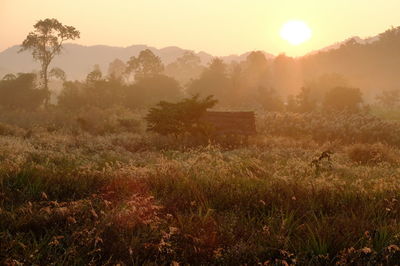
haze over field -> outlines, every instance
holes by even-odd
[[[400,0],[275,1],[269,0],[95,0],[0,0],[0,265],[355,265],[399,265],[400,251],[400,25]]]
[[[338,74],[348,81],[350,85],[360,88],[364,95],[364,100],[369,103],[373,103],[377,95],[386,90],[397,90],[400,83],[400,55],[397,51],[397,47],[400,43],[400,28],[393,28],[374,36],[364,39],[357,37],[350,38],[333,44],[300,57],[290,57],[283,54],[275,55],[263,51],[266,60],[265,65],[269,70],[263,74],[268,75],[269,80],[259,84],[263,86],[272,87],[282,97],[298,94],[302,86],[313,81],[326,74]],[[189,79],[199,77],[201,71],[196,71],[185,77],[184,69],[178,70],[173,67],[177,60],[190,50],[177,47],[167,47],[159,49],[145,45],[133,45],[125,48],[101,45],[87,46],[69,43],[64,45],[63,52],[53,60],[50,67],[58,67],[65,71],[67,78],[71,80],[83,80],[96,64],[103,73],[107,73],[111,62],[117,59],[127,62],[130,57],[136,56],[145,49],[149,49],[160,58],[165,67],[164,74],[176,78],[184,87]],[[29,52],[18,53],[20,47],[16,45],[0,53],[0,77],[9,73],[30,72],[36,72],[40,70],[40,64],[34,61]],[[243,54],[218,57],[228,66],[232,67],[236,64],[244,64],[252,51]],[[193,53],[199,58],[199,64],[204,67],[211,63],[214,55],[204,52]],[[259,65],[259,71],[263,71]],[[53,85],[50,89],[54,89]]]

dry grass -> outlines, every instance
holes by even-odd
[[[375,165],[381,163],[388,163],[393,165],[400,164],[399,158],[400,160],[400,155],[396,150],[389,146],[379,143],[376,144],[356,144],[352,145],[347,148],[347,152],[350,159],[355,162],[361,164],[366,164]]]
[[[290,264],[358,265],[373,264],[396,264],[400,258],[400,198],[400,173],[398,161],[398,146],[385,144],[337,144],[348,142],[337,138],[332,142],[324,142],[313,134],[290,137],[275,130],[252,139],[249,144],[231,149],[217,145],[199,146],[190,141],[177,143],[175,139],[162,138],[142,133],[131,133],[123,129],[99,135],[59,129],[50,132],[42,127],[34,129],[30,136],[10,133],[0,137],[0,262],[7,264],[115,264],[216,264],[229,265],[267,263],[275,265]],[[321,165],[318,173],[310,163],[326,149],[334,149],[330,165]]]

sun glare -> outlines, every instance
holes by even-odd
[[[305,42],[311,38],[312,32],[310,28],[305,22],[296,20],[292,20],[285,23],[282,27],[280,33],[281,38],[289,42],[290,44],[295,45],[299,45]]]

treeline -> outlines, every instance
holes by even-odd
[[[97,66],[89,73],[84,81],[66,81],[64,73],[59,69],[53,69],[49,75],[63,80],[63,87],[56,102],[59,107],[71,110],[75,110],[90,106],[105,108],[116,106],[123,106],[131,109],[146,108],[155,104],[160,101],[174,101],[194,95],[206,96],[213,95],[218,101],[220,107],[233,108],[256,108],[272,111],[308,112],[320,109],[346,110],[355,111],[360,110],[362,103],[361,91],[356,88],[352,88],[342,76],[333,74],[323,75],[314,81],[306,83],[297,95],[286,97],[282,97],[279,91],[275,90],[269,62],[263,53],[258,51],[250,53],[245,61],[238,63],[227,64],[218,58],[214,58],[207,67],[204,67],[197,78],[192,77],[186,84],[182,84],[172,77],[165,75],[165,67],[160,58],[149,50],[144,50],[136,57],[132,57],[126,62],[117,59],[110,63],[108,73],[104,75]],[[38,78],[33,74],[20,74],[16,75],[6,75],[0,83],[0,103],[3,107],[12,108],[34,109],[43,105],[48,97],[47,91],[41,88]],[[193,53],[188,53],[177,60],[177,68],[195,69],[201,65]]]
[[[58,105],[65,108],[74,109],[86,106],[94,106],[104,108],[120,105],[133,109],[147,107],[152,105],[162,100],[169,101],[175,101],[183,97],[183,93],[182,88],[176,80],[163,74],[164,65],[162,63],[160,58],[156,56],[149,50],[144,50],[136,57],[131,57],[126,64],[120,60],[116,60],[110,63],[108,74],[104,75],[97,66],[87,76],[85,81],[70,81],[64,82],[62,91],[58,97]]]
[[[380,103],[391,108],[398,107],[400,100],[400,93],[398,85],[398,48],[400,44],[400,28],[393,28],[379,35],[377,41],[361,44],[353,39],[342,45],[337,49],[323,52],[297,59],[281,55],[268,60],[263,52],[257,51],[251,52],[243,62],[232,62],[228,64],[219,58],[214,58],[207,66],[203,66],[199,57],[193,53],[187,52],[171,64],[164,66],[160,58],[151,51],[147,49],[132,57],[126,63],[116,58],[109,66],[108,73],[104,74],[96,66],[83,81],[67,81],[65,73],[61,69],[49,67],[54,57],[62,52],[62,44],[67,40],[73,40],[80,37],[80,32],[72,26],[64,25],[55,19],[39,20],[21,45],[21,51],[30,50],[34,59],[40,63],[41,69],[38,74],[24,73],[16,75],[8,74],[0,82],[0,106],[4,108],[20,108],[31,110],[49,106],[51,101],[49,85],[52,79],[62,80],[62,88],[55,102],[59,107],[71,110],[81,109],[88,106],[103,108],[115,106],[123,106],[131,109],[146,108],[160,101],[174,101],[195,95],[207,96],[212,95],[219,101],[219,107],[254,109],[258,108],[270,111],[308,112],[318,110],[346,110],[355,112],[360,110],[363,104],[363,93],[370,97],[367,89],[375,85],[375,96]]]
[[[308,112],[318,110],[337,110],[360,111],[365,104],[365,91],[353,86],[354,75],[359,77],[362,71],[376,76],[379,71],[368,62],[384,60],[387,67],[393,67],[393,71],[381,71],[380,76],[393,80],[397,70],[394,66],[398,60],[395,51],[400,43],[400,28],[393,28],[380,35],[378,40],[363,45],[353,40],[342,45],[338,49],[296,59],[282,55],[268,60],[262,51],[251,52],[243,62],[227,63],[216,57],[207,66],[203,66],[199,57],[190,51],[186,53],[174,62],[165,66],[159,57],[149,50],[143,50],[138,56],[134,56],[125,62],[119,59],[110,62],[107,73],[102,73],[98,65],[89,73],[84,81],[67,81],[65,73],[61,69],[55,68],[50,70],[47,77],[48,81],[59,79],[63,85],[54,104],[62,108],[74,110],[90,106],[105,108],[115,106],[122,106],[132,109],[148,108],[160,101],[175,101],[198,94],[202,96],[214,95],[219,107],[232,108],[260,109],[274,111]],[[43,70],[39,75],[24,73],[16,75],[8,74],[0,82],[0,106],[4,108],[19,108],[33,110],[45,105],[49,98],[49,90],[43,84]],[[400,101],[400,90],[395,86],[389,86],[388,80],[375,95],[374,100],[388,108],[398,108]],[[389,53],[395,54],[391,60],[387,59]]]
[[[383,90],[391,91],[395,90],[399,90],[400,78],[399,71],[400,55],[399,51],[400,43],[400,27],[393,27],[370,40],[361,41],[354,38],[349,40],[336,49],[334,49],[303,57],[298,60],[303,73],[303,78],[307,80],[312,79],[326,73],[336,73],[347,76],[352,83],[362,88],[366,97],[372,99]]]

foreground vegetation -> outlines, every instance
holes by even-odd
[[[246,145],[238,143],[232,147],[216,143],[197,145],[189,137],[181,138],[178,144],[174,138],[162,137],[144,132],[141,116],[122,109],[103,111],[93,109],[79,115],[78,119],[61,119],[64,114],[55,112],[9,113],[1,115],[0,135],[0,263],[13,264],[172,264],[222,264],[226,265],[268,263],[277,265],[296,264],[396,264],[400,259],[400,175],[399,124],[363,115],[353,115],[345,119],[332,119],[332,115],[310,114],[258,114],[259,135],[250,139]],[[332,151],[331,159],[314,160],[326,150]],[[337,134],[347,127],[347,134]],[[53,121],[64,121],[61,125]]]
[[[301,60],[305,77],[296,76],[299,62],[282,55],[270,60],[260,51],[250,53],[244,61],[228,64],[219,58],[213,58],[207,66],[201,65],[201,59],[193,53],[186,53],[167,66],[148,48],[125,62],[117,59],[110,63],[107,76],[96,65],[83,81],[68,81],[63,70],[49,67],[53,57],[60,53],[64,41],[79,38],[80,34],[74,27],[63,25],[55,19],[45,19],[37,22],[22,44],[22,50],[30,50],[43,69],[37,74],[31,73],[7,74],[0,83],[0,263],[8,265],[83,265],[160,265],[198,264],[236,265],[240,264],[307,265],[352,265],[397,264],[400,260],[400,180],[400,128],[397,111],[400,100],[400,92],[388,82],[377,96],[378,108],[363,100],[364,90],[353,86],[336,68],[307,56]],[[199,120],[205,109],[214,107],[218,100],[217,108],[262,109],[257,115],[258,135],[251,138],[230,137],[208,140],[213,130]],[[366,51],[387,51],[388,43],[399,42],[400,31],[398,27],[380,35],[380,40],[363,46]],[[313,58],[349,57],[348,51],[360,58],[360,45],[352,40],[331,52],[320,54]],[[57,80],[62,87],[58,95],[52,94],[48,84]],[[305,82],[299,80],[308,77],[308,71],[316,79]],[[197,94],[191,100],[182,98]]]

